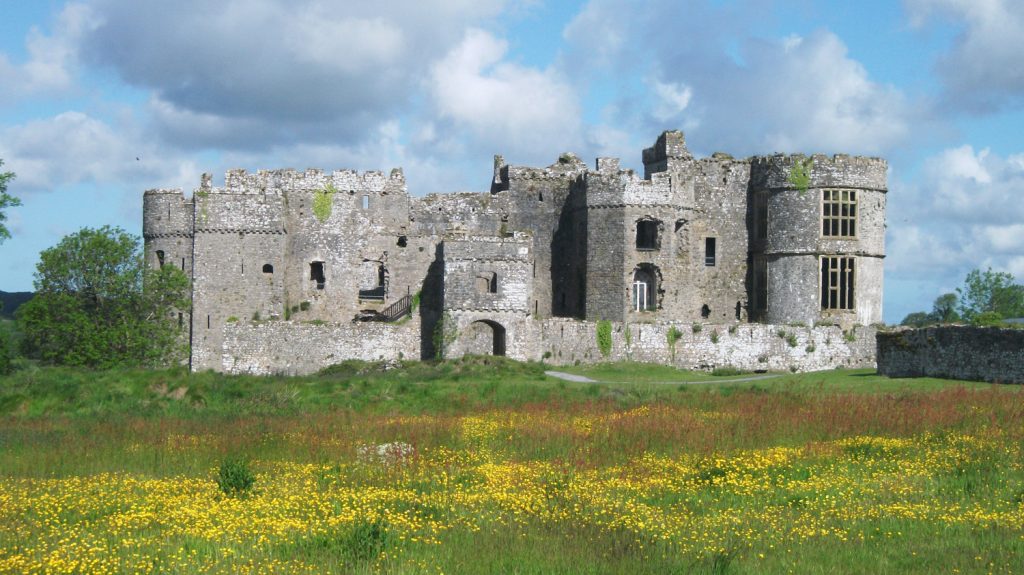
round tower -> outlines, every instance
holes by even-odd
[[[145,248],[145,260],[150,267],[159,267],[165,265],[175,265],[190,276],[193,247],[193,202],[186,200],[181,189],[154,189],[145,191],[143,205],[143,235]]]
[[[845,327],[881,322],[887,163],[880,159],[841,155],[833,156],[776,155],[753,158],[751,168],[752,220],[751,301],[761,320],[768,323],[834,323]]]

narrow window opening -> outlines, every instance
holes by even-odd
[[[538,195],[538,200],[539,202],[543,202],[544,201],[543,192],[539,192]]]
[[[707,304],[703,304],[701,310],[701,314],[702,318],[706,319],[710,317],[711,312],[710,308]]]
[[[408,244],[407,237],[408,236],[402,235],[398,237],[397,242],[398,247],[403,247],[401,248],[407,247]]]
[[[684,227],[685,221],[683,220],[676,220],[674,228],[674,232],[677,233]]]
[[[316,289],[323,290],[325,286],[324,261],[315,261],[310,263],[310,280],[316,281]]]
[[[659,250],[659,231],[660,221],[647,219],[649,220],[641,220],[636,223],[636,249],[642,251]]]
[[[369,195],[363,195],[361,199],[361,206],[363,210],[365,210],[369,209]]]
[[[262,272],[266,274],[273,274],[274,270],[273,266],[272,265],[268,263],[269,264],[264,264],[262,268]]]
[[[758,239],[766,239],[768,230],[768,196],[767,192],[757,192],[754,197],[755,223],[755,237]]]
[[[165,252],[162,250],[156,250],[156,256],[158,260],[158,264],[160,268],[164,267],[165,259]]]
[[[821,309],[826,310],[854,310],[854,294],[855,280],[854,271],[855,257],[838,257],[826,256],[821,258]]]
[[[712,267],[716,265],[716,237],[707,237],[705,240],[705,266]]]
[[[180,330],[183,326],[183,314],[182,312],[178,312],[177,316],[178,320],[178,327]]]
[[[185,258],[182,258],[181,263],[181,267],[182,271],[185,271]]]
[[[752,279],[753,297],[753,307],[756,311],[756,314],[760,319],[767,310],[768,305],[767,288],[768,277],[767,270],[767,261],[764,256],[755,256],[753,262],[753,275]]]
[[[741,320],[742,316],[742,303],[739,301],[737,301],[735,307],[735,318],[737,321]]]
[[[210,315],[207,315],[207,329],[210,329],[211,327],[211,319]]]
[[[534,305],[534,314],[535,316],[538,315],[538,311],[539,307],[538,302],[539,301],[535,300]]]
[[[244,262],[240,264],[240,271],[241,275],[244,275]]]

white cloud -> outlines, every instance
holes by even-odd
[[[436,116],[470,132],[478,142],[532,158],[547,154],[552,160],[559,151],[581,144],[580,112],[576,94],[572,86],[554,70],[539,70],[503,61],[507,51],[507,43],[479,29],[469,29],[460,44],[432,66],[428,86]]]
[[[431,64],[458,44],[467,26],[486,23],[517,3],[513,0],[445,0],[433,2],[406,0],[386,3],[330,2],[319,0],[229,0],[213,3],[202,0],[182,0],[172,3],[141,3],[129,0],[91,0],[100,25],[81,42],[85,57],[93,64],[110,67],[132,86],[151,91],[151,105],[160,135],[183,147],[219,147],[268,150],[291,143],[308,142],[357,144],[382,123],[408,112]]]
[[[931,20],[944,18],[953,21],[961,31],[946,54],[938,60],[937,68],[948,92],[949,101],[956,106],[979,112],[990,112],[1006,106],[1018,107],[1024,103],[1024,37],[1024,4],[1016,0],[905,0],[912,24],[920,26]]]
[[[898,181],[890,183],[889,206],[889,227],[886,265],[887,275],[903,280],[926,281],[935,287],[935,296],[939,293],[938,286],[959,285],[969,270],[988,267],[1013,273],[1024,281],[1024,223],[1024,208],[1018,198],[1024,197],[1024,167],[1017,156],[1002,157],[987,150],[975,151],[970,145],[945,150],[926,160],[916,183],[908,184]]]
[[[861,63],[849,56],[845,43],[831,31],[819,30],[805,36],[759,37],[764,24],[754,16],[764,2],[753,0],[722,4],[701,2],[684,6],[668,0],[655,0],[642,10],[630,9],[619,0],[592,0],[584,11],[567,27],[566,36],[570,43],[568,61],[577,70],[597,70],[597,74],[628,70],[646,76],[651,90],[637,94],[626,82],[613,106],[620,112],[614,120],[639,133],[657,133],[666,128],[683,127],[690,133],[689,142],[702,150],[722,150],[739,155],[785,152],[884,154],[910,138],[910,124],[921,115],[897,88],[874,81]],[[602,37],[591,33],[601,23],[597,30],[625,40],[613,40],[611,47],[601,49],[593,43]]]
[[[77,43],[96,26],[96,20],[92,12],[87,6],[71,2],[56,16],[51,35],[44,34],[39,28],[33,27],[29,32],[25,42],[29,60],[21,64],[12,63],[4,54],[0,53],[0,84],[5,87],[0,93],[0,102],[21,97],[56,94],[74,89],[77,60]]]
[[[654,119],[664,122],[678,118],[687,109],[693,94],[692,88],[683,84],[662,82],[655,80],[648,82],[658,100],[652,112]]]
[[[69,111],[47,119],[34,121],[0,130],[0,157],[5,158],[5,165],[17,174],[15,184],[20,194],[54,191],[59,188],[82,183],[111,183],[135,180],[142,182],[140,186],[153,187],[158,185],[177,184],[177,174],[183,171],[183,165],[194,171],[195,166],[174,158],[147,139],[128,116],[114,126],[81,112]]]

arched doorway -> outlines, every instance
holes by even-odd
[[[462,337],[466,343],[466,353],[484,355],[504,356],[506,352],[506,329],[500,324],[491,320],[480,320],[470,323]]]

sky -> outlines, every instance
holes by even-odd
[[[959,287],[969,270],[988,267],[1024,278],[1024,2],[1014,0],[866,0],[859,2],[811,0],[578,0],[395,0],[378,2],[311,0],[80,0],[0,1],[0,158],[17,176],[8,188],[24,205],[7,211],[13,238],[0,245],[0,291],[29,291],[39,252],[82,227],[116,226],[140,234],[142,192],[151,188],[195,189],[206,171],[219,183],[227,169],[323,168],[389,171],[402,166],[411,194],[489,190],[494,153],[517,165],[547,166],[568,150],[591,162],[598,156],[621,157],[623,166],[641,169],[640,152],[666,129],[683,129],[691,152],[703,157],[722,150],[738,157],[777,153],[842,153],[885,157],[890,165],[884,319],[895,324],[911,311],[930,310],[935,297]]]

